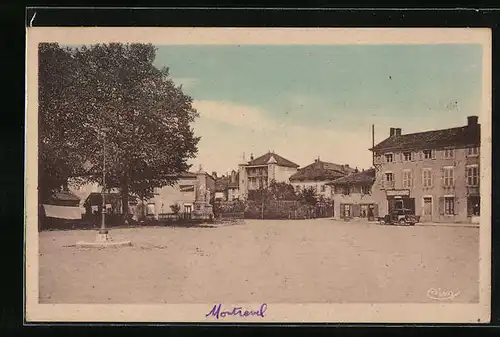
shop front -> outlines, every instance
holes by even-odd
[[[389,215],[393,210],[406,209],[410,210],[410,214],[415,215],[415,198],[410,197],[410,190],[406,189],[394,189],[392,190],[386,190],[386,194],[388,206]]]

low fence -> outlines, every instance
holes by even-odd
[[[333,205],[329,204],[321,206],[312,206],[301,203],[298,201],[288,201],[284,200],[278,201],[259,202],[250,200],[243,202],[239,201],[223,202],[217,202],[214,206],[214,211],[216,219],[236,219],[240,218],[253,219],[299,219],[322,218],[333,217]]]

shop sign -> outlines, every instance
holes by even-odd
[[[410,194],[410,190],[406,189],[397,189],[399,190],[393,189],[395,190],[386,190],[386,195],[389,197],[398,197],[409,196]]]

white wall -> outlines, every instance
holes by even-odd
[[[294,181],[290,183],[292,184],[292,186],[297,190],[297,186],[299,186],[300,190],[311,187],[315,187],[317,191],[318,195],[322,195],[326,198],[331,198],[333,194],[331,186],[325,184],[330,181]],[[325,185],[325,191],[321,193],[321,186]]]

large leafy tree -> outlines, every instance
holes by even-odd
[[[43,201],[50,197],[53,191],[58,189],[66,183],[68,177],[78,175],[83,165],[84,155],[82,151],[85,147],[81,147],[85,142],[87,130],[80,123],[82,117],[78,115],[79,110],[75,108],[75,99],[78,95],[77,91],[78,65],[72,57],[68,50],[60,48],[57,44],[41,43],[39,47],[39,71],[38,75],[39,87],[38,103],[39,107],[39,116],[38,120],[39,132],[38,142],[39,166],[39,188],[40,196]]]
[[[62,142],[69,145],[67,151],[51,152],[41,157],[44,165],[51,169],[51,161],[66,163],[69,169],[62,165],[61,179],[82,174],[87,170],[83,180],[102,183],[103,159],[103,143],[106,142],[106,187],[119,187],[122,192],[122,205],[126,206],[131,195],[144,199],[151,197],[155,188],[173,184],[177,181],[179,173],[189,169],[188,160],[196,155],[199,138],[195,136],[191,124],[198,115],[192,104],[192,99],[173,83],[169,76],[168,68],[159,69],[154,66],[156,48],[150,44],[126,44],[112,43],[63,49],[56,45],[40,45],[40,68],[57,70],[60,77],[49,76],[39,77],[40,99],[54,104],[40,105],[41,134],[46,133],[51,129],[63,128],[60,134],[50,139],[49,144]],[[41,178],[51,182],[51,171],[47,170],[47,175]],[[47,90],[49,86],[57,89]]]

